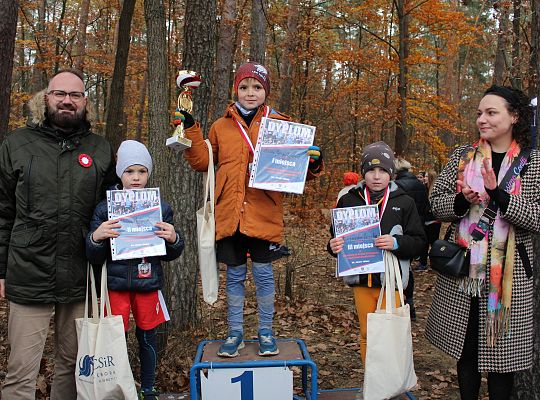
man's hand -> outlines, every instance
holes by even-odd
[[[0,299],[4,299],[5,297],[5,279],[0,279]]]
[[[106,239],[119,237],[119,233],[115,230],[122,226],[118,224],[118,220],[114,219],[115,220],[109,220],[104,222],[93,232],[92,236],[92,240],[98,243]]]
[[[173,225],[170,224],[162,221],[163,222],[159,222],[155,225],[161,229],[161,230],[155,232],[156,235],[164,239],[168,242],[171,243],[175,243],[175,242],[177,238],[177,234],[175,230],[174,229]]]

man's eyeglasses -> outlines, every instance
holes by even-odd
[[[76,92],[78,91],[71,92],[67,92],[60,90],[52,90],[47,93],[48,95],[52,95],[54,99],[59,101],[63,100],[66,96],[69,96],[72,101],[77,102],[82,100],[85,96],[86,95],[82,92]]]

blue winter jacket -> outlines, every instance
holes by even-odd
[[[112,260],[109,239],[96,244],[91,238],[91,234],[105,221],[108,220],[107,205],[106,200],[102,200],[96,207],[90,225],[90,231],[86,238],[86,254],[90,263],[96,265],[101,265],[107,260],[108,289],[118,291],[124,291],[147,292],[162,289],[163,285],[163,270],[161,265],[161,261],[172,261],[180,256],[184,248],[184,241],[180,232],[176,228],[177,235],[177,239],[175,243],[170,243],[165,240],[167,254],[163,256],[147,257],[146,262],[151,263],[151,277],[147,278],[138,278],[138,265],[142,263],[142,259],[138,258],[126,260]],[[161,204],[163,221],[168,223],[173,224],[173,211],[169,204],[161,199]]]

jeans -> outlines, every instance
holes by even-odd
[[[259,329],[267,328],[272,330],[272,323],[274,311],[274,305],[275,289],[273,272],[271,263],[262,263],[252,262],[252,271],[256,287],[256,291],[259,320]],[[247,264],[243,264],[235,266],[227,266],[227,283],[226,288],[227,292],[229,332],[234,331],[238,331],[243,333],[243,312],[245,293],[245,282],[247,271]]]
[[[156,332],[155,328],[148,330],[143,330],[138,327],[136,329],[136,335],[139,345],[140,375],[141,389],[146,390],[150,390],[154,387],[157,361],[157,347]]]

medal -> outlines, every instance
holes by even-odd
[[[138,265],[138,278],[144,279],[151,278],[152,274],[151,269],[151,263],[147,262],[146,263],[146,258],[143,258],[141,263],[139,264]]]

